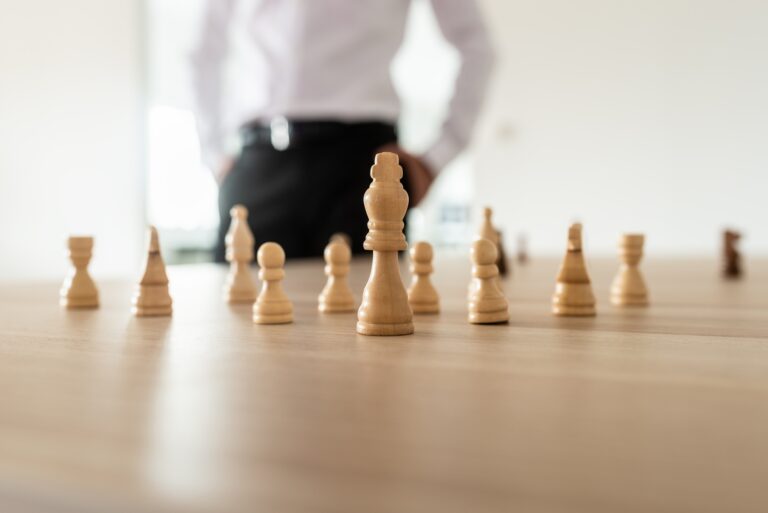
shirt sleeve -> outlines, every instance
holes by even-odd
[[[448,115],[443,124],[441,134],[437,140],[425,153],[423,157],[434,172],[438,173],[468,145],[482,106],[493,67],[495,58],[494,50],[479,7],[476,0],[430,0],[439,26],[443,35],[456,49],[460,55],[460,68],[454,87],[454,91],[449,107]]]
[[[191,55],[191,64],[193,104],[203,161],[214,172],[221,164],[225,156],[225,134],[223,133],[221,108],[222,76],[228,48],[228,28],[235,0],[206,0],[196,43]]]

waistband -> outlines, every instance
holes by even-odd
[[[379,121],[343,122],[336,120],[290,120],[283,117],[277,117],[268,122],[255,122],[244,125],[240,130],[241,142],[243,147],[258,145],[268,145],[278,150],[285,150],[292,147],[321,143],[326,140],[345,137],[391,137],[393,141],[397,139],[395,124]]]

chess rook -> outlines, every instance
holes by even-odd
[[[567,251],[558,273],[556,287],[552,302],[553,313],[560,316],[592,316],[596,315],[595,300],[582,251],[582,224],[576,223],[571,226],[569,230]]]
[[[326,284],[318,298],[318,311],[327,313],[344,312],[351,312],[356,310],[355,298],[347,282],[347,277],[350,271],[351,251],[349,245],[341,239],[332,240],[324,249],[325,273],[328,278]]]
[[[395,153],[385,152],[376,155],[374,164],[371,169],[372,182],[364,196],[364,205],[369,219],[368,226],[369,231],[364,242],[364,248],[373,252],[371,274],[364,290],[361,305],[358,312],[357,332],[364,335],[384,336],[391,335],[404,335],[413,333],[412,312],[400,273],[397,253],[408,248],[403,231],[403,221],[408,205],[408,195],[400,182],[403,172]]]
[[[78,237],[72,236],[67,239],[67,255],[72,265],[60,291],[60,305],[70,309],[89,308],[95,308],[99,306],[99,297],[97,288],[87,269],[92,256],[93,238],[82,236]]]
[[[618,306],[648,306],[648,295],[646,285],[638,267],[643,255],[644,235],[638,234],[626,234],[621,237],[619,244],[619,255],[621,262],[620,268],[611,286],[611,302]]]
[[[410,269],[413,276],[411,285],[408,290],[408,300],[414,314],[434,314],[439,312],[439,298],[436,290],[431,282],[430,277],[433,271],[433,248],[429,243],[421,241],[415,244],[411,247],[410,252],[411,262]]]
[[[259,276],[263,283],[262,288],[253,307],[253,322],[259,324],[284,324],[293,322],[293,305],[283,290],[282,281],[285,276],[284,266],[285,262],[285,254],[283,249],[278,243],[268,242],[261,245],[257,253],[257,260],[260,267]]]
[[[472,246],[470,255],[472,263],[472,279],[473,283],[468,303],[468,318],[470,323],[477,324],[490,324],[507,322],[509,318],[508,302],[498,286],[498,270],[496,262],[498,255],[497,249],[493,242],[487,239],[477,239]]]
[[[248,212],[245,206],[235,205],[230,211],[231,223],[225,239],[226,249],[226,259],[230,264],[229,273],[225,282],[224,293],[225,300],[231,303],[254,303],[257,293],[250,267],[254,254],[254,238],[247,222]]]
[[[147,257],[142,277],[136,287],[132,302],[132,313],[137,316],[166,316],[172,314],[172,301],[169,291],[169,282],[160,250],[157,229],[151,225],[148,230],[148,244]]]

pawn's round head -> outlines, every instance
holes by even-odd
[[[257,255],[257,259],[258,263],[261,268],[279,268],[284,266],[285,262],[285,254],[283,248],[278,244],[274,242],[266,242],[260,246]]]
[[[419,241],[412,246],[410,250],[410,255],[412,260],[418,262],[430,262],[433,258],[433,249],[431,245],[427,242],[423,241]]]
[[[484,238],[481,238],[474,241],[471,250],[471,261],[477,265],[487,265],[494,264],[497,259],[497,250],[495,244],[489,240]]]
[[[351,260],[351,251],[348,245],[342,241],[336,240],[327,245],[324,251],[324,258],[327,264],[334,264],[339,265],[348,264]]]
[[[230,213],[231,217],[241,219],[247,219],[248,211],[246,207],[242,205],[238,204],[231,208]]]

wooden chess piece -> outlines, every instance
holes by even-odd
[[[570,226],[567,251],[558,274],[555,292],[552,301],[554,314],[561,316],[594,316],[596,312],[595,305],[596,301],[592,291],[590,279],[588,275],[582,251],[582,227],[579,222]]]
[[[737,247],[738,241],[742,238],[739,232],[731,230],[727,230],[723,232],[723,276],[727,278],[737,278],[742,275],[741,256]]]
[[[639,269],[639,264],[643,255],[644,235],[638,234],[626,234],[621,237],[619,245],[619,254],[621,261],[620,269],[611,286],[611,302],[618,306],[648,306],[648,292],[642,275]]]
[[[497,266],[499,270],[500,276],[505,277],[509,275],[511,271],[511,266],[508,261],[504,247],[503,238],[502,232],[499,230],[495,230],[496,234],[498,255]]]
[[[318,311],[327,313],[356,311],[355,298],[348,284],[347,277],[350,271],[351,251],[347,243],[342,240],[338,239],[329,243],[324,250],[324,258],[326,263],[324,271],[328,278],[326,284],[318,298]]]
[[[509,318],[508,302],[498,286],[498,269],[496,263],[498,252],[492,241],[485,239],[477,239],[473,244],[471,249],[472,275],[474,284],[471,288],[471,292],[468,304],[469,313],[468,318],[470,323],[477,324],[490,324],[507,322]]]
[[[358,313],[357,332],[364,335],[403,335],[413,333],[412,312],[401,276],[398,260],[398,251],[408,249],[403,231],[404,225],[403,221],[408,205],[408,195],[400,182],[404,172],[395,153],[383,152],[376,155],[374,164],[371,169],[372,182],[364,196],[364,204],[369,219],[368,226],[369,230],[364,243],[364,248],[373,252],[371,274],[364,290],[362,301]]]
[[[285,276],[284,266],[285,262],[285,254],[283,249],[279,244],[272,242],[267,242],[261,245],[257,253],[257,260],[260,267],[259,277],[264,283],[253,307],[253,322],[259,324],[284,324],[293,322],[293,305],[283,290],[282,281]]]
[[[160,250],[157,229],[151,225],[148,230],[148,244],[147,257],[142,277],[137,285],[132,301],[132,313],[137,316],[166,316],[172,314],[172,301],[169,291],[167,274]]]
[[[526,235],[523,233],[519,233],[517,239],[517,246],[516,259],[519,264],[523,264],[527,263],[529,259],[528,248],[528,241]]]
[[[411,262],[410,269],[413,275],[412,282],[408,290],[408,300],[414,314],[434,314],[439,312],[439,297],[436,290],[431,282],[430,277],[433,271],[433,247],[427,242],[422,241],[413,245],[410,250]]]
[[[254,254],[254,238],[247,222],[248,212],[245,206],[235,205],[230,211],[231,223],[225,239],[226,249],[226,260],[231,263],[224,289],[224,297],[230,303],[254,303],[257,293],[250,267]]]
[[[93,237],[79,236],[72,236],[67,239],[67,253],[72,265],[60,291],[60,304],[68,309],[95,308],[99,306],[99,295],[95,284],[88,272],[87,268],[92,257]]]
[[[335,242],[337,241],[345,243],[350,249],[352,245],[351,237],[347,234],[342,232],[338,232],[333,234],[329,240],[329,242]]]

